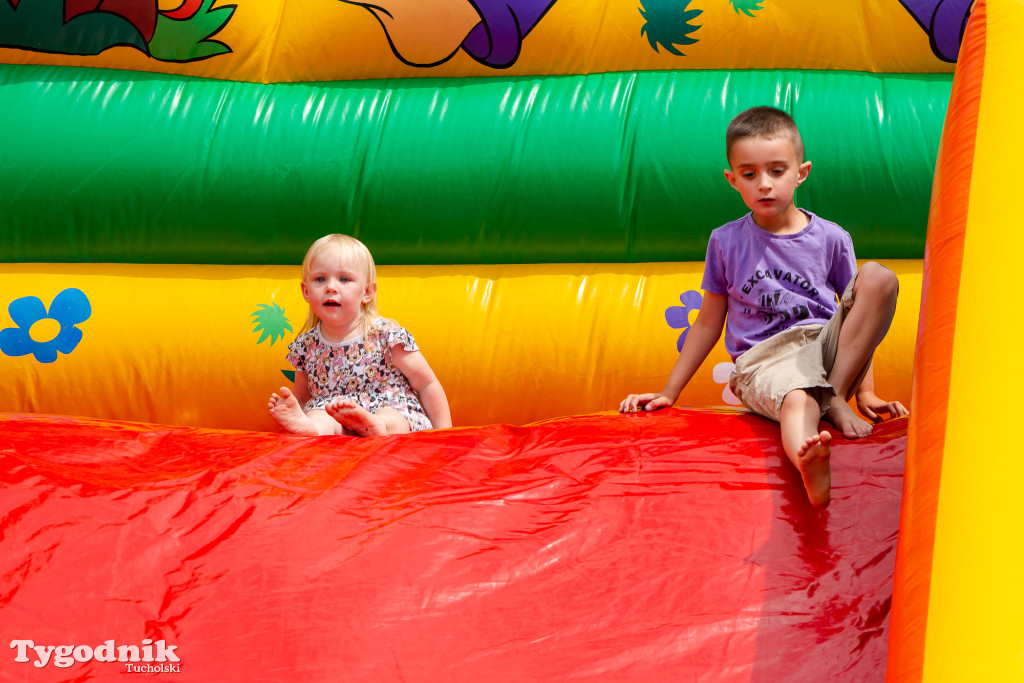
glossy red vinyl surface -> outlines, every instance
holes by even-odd
[[[137,674],[165,681],[639,681],[870,681],[883,679],[907,420],[878,425],[872,437],[855,442],[836,437],[833,453],[833,504],[823,513],[808,506],[797,474],[777,446],[777,425],[742,412],[672,409],[638,416],[600,414],[551,420],[523,427],[499,425],[378,439],[311,438],[28,415],[0,415],[0,681],[109,680],[125,675],[128,663],[91,660],[38,667],[36,651],[26,646],[27,662],[16,662],[15,640],[41,645],[137,645],[145,639],[175,647],[180,672]]]

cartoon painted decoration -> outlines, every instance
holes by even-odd
[[[234,5],[212,9],[215,0],[187,0],[179,7],[170,11],[161,11],[156,0],[141,0],[129,2],[121,0],[9,0],[0,4],[0,47],[20,48],[32,51],[74,55],[96,55],[116,46],[130,46],[157,60],[172,62],[196,61],[231,52],[227,44],[210,39],[228,23],[235,9]]]
[[[674,329],[682,329],[682,332],[678,338],[677,343],[677,350],[681,351],[684,342],[691,325],[689,320],[691,312],[698,311],[702,303],[702,295],[697,291],[693,290],[689,290],[680,295],[680,300],[683,305],[670,307],[665,311],[665,319],[669,326]]]
[[[58,293],[48,311],[39,297],[30,296],[17,299],[9,305],[10,317],[17,327],[0,330],[0,351],[9,356],[16,357],[32,354],[39,363],[52,363],[57,360],[58,352],[66,355],[71,353],[83,338],[83,333],[77,326],[91,317],[91,306],[85,294],[80,289],[70,288]],[[60,329],[56,334],[43,339],[53,327],[52,322],[48,329],[38,330],[36,324],[47,320],[56,322]]]
[[[283,309],[276,303],[270,304],[259,304],[256,311],[250,315],[256,320],[253,331],[262,333],[256,344],[262,343],[269,338],[272,346],[279,339],[284,337],[285,331],[292,333],[293,329]]]
[[[374,15],[384,30],[395,56],[408,65],[425,67],[435,66],[449,60],[461,47],[478,62],[496,68],[507,68],[517,61],[525,37],[556,0],[480,0],[472,3],[465,0],[438,0],[409,2],[405,0],[382,0],[376,3],[344,1],[364,7]]]
[[[646,22],[641,28],[640,34],[646,37],[653,49],[658,53],[660,44],[669,53],[678,56],[686,56],[676,46],[691,45],[699,41],[689,35],[701,27],[690,23],[703,12],[699,9],[688,9],[689,2],[675,2],[671,0],[646,0],[646,4],[642,4],[639,9]]]
[[[553,4],[553,0],[479,0],[475,4],[481,15],[482,21],[474,27],[463,43],[464,49],[479,62],[494,67],[510,67],[518,58],[522,45],[522,41]]]
[[[741,402],[730,389],[729,384],[730,379],[735,366],[732,362],[717,363],[713,368],[712,375],[712,379],[716,384],[723,385],[722,399],[725,404],[737,406],[741,405]]]
[[[557,75],[677,69],[799,68],[805,63],[831,69],[910,73],[942,72],[955,59],[972,0],[875,0],[865,3],[822,3],[810,0],[648,0],[583,7],[554,0],[334,0],[316,3],[210,0],[9,0],[0,3],[0,48],[34,54],[0,55],[5,63],[91,66],[269,83],[408,77],[447,64],[439,76],[482,76],[515,66],[518,75]],[[868,39],[867,32],[894,23],[894,33]],[[819,37],[807,45],[793,38],[797,32]],[[731,35],[730,41],[710,40],[714,36]]]
[[[737,14],[742,13],[749,17],[754,17],[753,12],[763,9],[762,7],[764,0],[730,0],[734,10]]]
[[[929,36],[932,50],[936,57],[948,62],[955,62],[974,0],[900,0],[901,4],[915,19]],[[659,47],[676,56],[687,56],[676,47],[696,44],[699,39],[691,36],[701,26],[690,23],[704,11],[689,8],[690,2],[674,2],[670,0],[646,0],[638,9],[646,21],[641,30],[641,35],[646,36],[652,48],[658,53]],[[735,12],[753,18],[756,12],[764,9],[765,0],[729,0]]]
[[[254,320],[253,332],[261,332],[260,336],[256,343],[260,344],[269,338],[271,346],[284,336],[286,332],[293,332],[293,329],[287,317],[284,309],[276,303],[269,304],[259,304],[256,310],[250,315]],[[291,369],[281,369],[282,373],[289,382],[295,382],[295,371]]]
[[[900,0],[901,4],[905,7],[929,35],[932,49],[935,55],[944,61],[955,62],[958,56],[962,39],[974,0]]]

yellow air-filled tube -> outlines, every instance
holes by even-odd
[[[12,301],[36,297],[47,310],[60,292],[75,288],[89,301],[90,316],[77,326],[83,337],[70,353],[58,353],[54,362],[41,362],[31,353],[19,356],[0,355],[0,370],[8,384],[0,399],[0,412],[35,412],[222,428],[276,430],[265,409],[268,396],[287,381],[286,347],[304,322],[308,308],[300,295],[298,267],[13,264],[0,275],[0,330],[19,327],[7,312]],[[677,343],[700,290],[702,263],[574,264],[483,266],[389,266],[378,268],[380,311],[409,329],[445,387],[456,425],[519,424],[553,417],[614,409],[627,392],[660,390],[677,354]],[[882,395],[907,400],[920,293],[920,261],[887,261],[901,276],[901,302],[893,328],[876,357],[876,382]],[[730,361],[721,343],[680,398],[680,405],[725,405],[734,400],[725,390]],[[32,348],[48,340],[44,324],[31,327]]]

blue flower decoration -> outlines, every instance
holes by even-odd
[[[70,288],[59,293],[54,299],[48,312],[39,297],[30,296],[15,300],[9,306],[10,317],[17,327],[0,330],[0,351],[9,356],[15,357],[33,354],[39,363],[51,363],[56,361],[58,353],[70,354],[81,341],[83,334],[76,326],[91,317],[91,305],[85,294],[80,289]],[[55,320],[60,324],[60,332],[50,341],[35,341],[29,333],[35,323],[47,318]]]
[[[690,323],[689,319],[690,313],[699,309],[702,303],[702,296],[698,291],[690,290],[680,295],[680,300],[683,306],[677,306],[669,307],[665,312],[665,317],[669,326],[674,329],[683,329],[679,337],[677,343],[677,350],[681,350],[690,327]]]

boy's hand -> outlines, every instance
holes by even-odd
[[[672,406],[672,402],[667,397],[660,393],[646,393],[644,394],[630,394],[627,398],[620,402],[619,411],[626,413],[635,412],[639,410],[650,411]]]
[[[880,398],[872,392],[864,392],[857,395],[856,400],[859,411],[866,417],[877,423],[885,419],[878,413],[883,413],[888,414],[890,418],[894,418],[909,415],[909,410],[903,406],[902,402],[896,401],[888,402]]]

